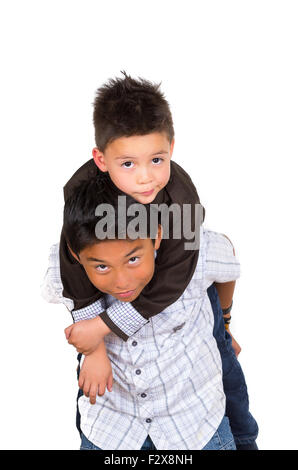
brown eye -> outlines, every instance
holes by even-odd
[[[127,161],[129,162],[124,162],[121,166],[125,167],[126,168],[132,168],[133,164],[133,162],[131,162]]]
[[[136,264],[136,262],[141,258],[137,257],[133,257],[129,259],[129,263],[132,264]]]
[[[96,269],[101,272],[105,272],[107,270],[107,266],[105,265],[101,265],[103,264],[96,266]]]

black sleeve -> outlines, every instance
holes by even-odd
[[[84,269],[81,265],[70,253],[68,249],[65,237],[62,229],[60,240],[60,247],[59,251],[60,263],[60,273],[63,286],[63,296],[73,300],[75,310],[88,306],[103,296],[103,295],[89,280]],[[63,188],[65,201],[71,196],[75,188],[83,182],[95,176],[99,172],[92,158],[78,169]]]
[[[146,319],[159,313],[174,302],[181,296],[191,279],[198,261],[199,250],[184,250],[184,244],[187,240],[183,238],[178,240],[170,239],[162,241],[155,262],[155,271],[152,279],[136,300],[132,302],[133,307]],[[73,258],[68,249],[65,238],[62,231],[60,242],[60,268],[64,296],[73,300],[75,310],[88,306],[97,300],[103,295],[89,280],[83,267]],[[165,189],[167,203],[192,204],[192,209],[195,204],[200,202],[195,188],[188,174],[176,163],[171,162],[171,178]],[[64,187],[64,200],[68,199],[74,189],[82,182],[94,176],[99,172],[93,160],[88,160],[72,177]],[[122,336],[112,322],[107,321],[102,317],[115,334]]]

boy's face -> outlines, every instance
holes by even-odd
[[[159,248],[161,240],[161,232],[159,228],[157,237],[153,244],[151,238],[132,240],[106,240],[87,247],[79,253],[79,259],[70,248],[72,254],[83,266],[89,279],[96,288],[105,293],[111,295],[120,301],[131,302],[136,299],[143,289],[150,281],[153,277],[155,265],[155,260],[154,251]]]
[[[174,140],[170,143],[165,133],[157,132],[141,136],[121,137],[108,144],[103,154],[96,147],[92,152],[96,164],[102,172],[108,171],[113,183],[121,190],[143,204],[147,204],[152,202],[160,190],[165,187],[169,180],[170,176],[170,160],[173,152]]]

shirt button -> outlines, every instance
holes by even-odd
[[[138,344],[137,341],[133,341],[132,344],[132,346],[136,346]]]
[[[147,396],[146,393],[142,393],[141,396],[143,398],[145,398]]]
[[[146,421],[147,423],[151,423],[153,421],[149,418],[147,418]]]
[[[136,372],[137,375],[140,375],[141,374],[141,370],[139,369],[137,369]]]

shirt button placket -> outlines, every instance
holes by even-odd
[[[148,394],[144,392],[138,393],[139,401],[140,418],[143,419],[146,424],[151,424],[152,422],[152,418],[148,418],[148,413],[150,417],[150,410],[152,407],[152,403],[150,402],[150,398],[148,398]],[[153,408],[152,411],[152,416],[153,414]]]
[[[134,364],[137,366],[136,362],[138,359],[138,358],[140,355],[141,350],[139,342],[135,340],[133,340],[130,344],[130,348],[129,348],[132,361],[132,364]]]
[[[144,392],[137,391],[150,385],[146,383],[146,376],[140,368],[135,368],[134,373],[136,380],[135,384],[138,398],[139,396],[140,414],[140,418],[143,419],[146,424],[151,424],[152,418],[148,418],[148,410],[150,417],[150,412],[148,409],[148,404],[150,407],[150,401],[146,400],[147,396],[148,395]],[[140,354],[139,348],[135,347],[138,346],[138,341],[134,340],[131,343],[131,349],[130,349],[132,357],[134,356],[135,360],[137,361]]]

